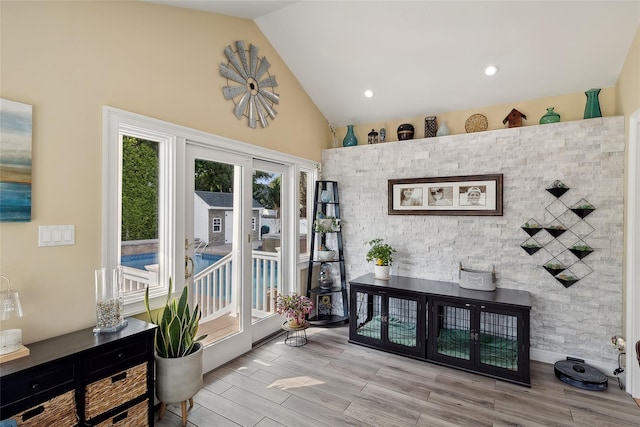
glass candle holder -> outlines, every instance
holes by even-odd
[[[98,333],[105,332],[115,332],[126,326],[127,322],[123,317],[123,298],[122,285],[122,266],[114,268],[103,268],[95,270],[96,306],[96,326],[93,331]]]

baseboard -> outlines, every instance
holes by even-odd
[[[613,365],[597,361],[586,359],[577,355],[560,354],[560,353],[530,348],[530,359],[533,360],[545,363],[554,364],[558,361],[564,360],[568,357],[572,357],[585,360],[585,363],[598,369],[606,375],[610,377],[614,377],[613,371],[619,366]]]

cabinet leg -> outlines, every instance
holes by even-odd
[[[159,421],[164,415],[164,413],[166,409],[166,403],[162,402],[161,401],[160,405],[158,417]]]
[[[181,401],[182,417],[182,426],[185,427],[187,423],[187,402],[186,400],[182,402]]]

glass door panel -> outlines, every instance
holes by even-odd
[[[290,240],[285,237],[291,235],[287,227],[286,214],[286,207],[287,199],[284,192],[287,182],[287,168],[282,165],[264,161],[254,160],[253,166],[252,189],[251,239],[252,245],[252,258],[251,262],[252,274],[252,334],[255,341],[272,333],[280,327],[280,317],[275,315],[277,295],[284,293],[289,293],[289,288],[283,282],[283,259],[289,248],[287,244]]]
[[[190,290],[193,303],[198,304],[202,314],[198,334],[207,334],[205,341],[205,366],[208,350],[217,365],[246,352],[251,347],[251,334],[248,321],[246,299],[250,299],[251,291],[243,287],[247,252],[244,236],[249,224],[249,209],[244,208],[250,199],[245,192],[249,162],[243,157],[195,144],[187,144],[186,154],[185,207],[185,278]],[[224,351],[218,348],[224,343]]]

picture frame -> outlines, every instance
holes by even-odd
[[[332,313],[333,301],[332,294],[322,294],[318,295],[316,304],[317,308],[317,315],[331,315]]]
[[[399,179],[388,179],[388,215],[436,215],[491,216],[503,216],[503,174],[498,174],[434,177]]]

